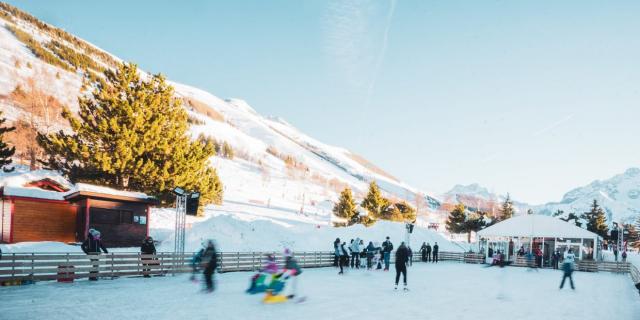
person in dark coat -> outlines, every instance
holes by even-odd
[[[438,262],[438,259],[439,247],[436,241],[433,247],[433,262],[436,263]]]
[[[152,238],[152,237],[147,236],[143,241],[141,247],[141,253],[145,255],[154,255],[156,254],[156,250],[154,242]],[[149,257],[144,257],[142,258],[141,258],[143,266],[144,266],[148,268],[143,268],[143,271],[144,277],[150,277],[149,272],[151,271],[148,267],[150,264],[148,261],[153,259]]]
[[[376,248],[371,241],[370,241],[366,249],[367,268],[368,270],[372,269],[372,263],[374,255],[377,249]]]
[[[341,239],[337,238],[336,239],[333,244],[334,248],[334,261],[333,263],[334,267],[338,267],[340,256],[339,252],[340,240]]]
[[[339,275],[340,274],[344,274],[344,272],[343,268],[348,265],[348,260],[349,254],[346,248],[345,249],[346,243],[347,242],[343,242],[340,246],[338,251],[340,255],[339,263],[340,269]]]
[[[385,266],[384,271],[388,271],[389,270],[390,258],[390,253],[391,253],[393,249],[393,245],[391,242],[389,237],[387,235],[385,242],[384,241],[382,245],[383,257]]]
[[[404,290],[408,290],[407,285],[407,266],[409,259],[409,250],[403,241],[396,251],[395,267],[396,271],[395,283],[395,287],[396,291],[397,289],[401,273],[403,276]]]
[[[108,251],[104,245],[101,240],[101,235],[99,231],[92,228],[90,229],[84,242],[82,243],[81,248],[85,253],[85,254],[89,255],[93,266],[92,271],[90,271],[90,275],[89,280],[94,281],[98,280],[97,276],[99,272],[98,270],[99,266],[99,259],[97,255],[101,254],[101,249],[104,253],[108,253]]]
[[[427,258],[427,262],[431,262],[432,260],[432,248],[430,244],[428,243],[427,242],[426,252]]]
[[[427,247],[426,242],[423,242],[423,244],[420,249],[421,254],[421,258],[422,262],[426,262],[427,260],[427,253],[426,251]]]
[[[210,240],[207,242],[207,246],[202,255],[202,261],[204,269],[203,273],[205,278],[206,288],[206,292],[214,292],[213,274],[217,268],[217,253],[213,242],[214,241]]]

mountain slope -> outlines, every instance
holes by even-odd
[[[588,211],[594,199],[602,206],[606,213],[608,223],[615,222],[632,222],[640,217],[640,168],[630,168],[623,173],[602,181],[597,180],[585,186],[576,188],[566,193],[560,202],[551,202],[540,205],[532,205],[520,202],[513,202],[518,212],[523,213],[530,209],[539,214],[551,215],[559,210],[563,211],[565,216],[571,213],[580,214]],[[445,202],[462,203],[473,208],[478,207],[482,210],[490,211],[491,206],[496,204],[499,211],[499,203],[504,201],[504,197],[490,192],[485,188],[476,184],[466,186],[457,185],[442,197]]]
[[[265,220],[279,225],[297,215],[305,224],[326,226],[330,225],[332,203],[344,187],[351,187],[357,196],[363,197],[370,181],[376,180],[387,197],[413,202],[419,191],[395,178],[365,159],[342,148],[322,143],[310,137],[280,118],[262,116],[247,103],[239,99],[222,99],[208,92],[185,84],[170,82],[190,117],[192,136],[205,135],[230,144],[236,153],[234,158],[213,157],[210,162],[217,169],[224,185],[225,203],[221,206],[209,206],[205,211],[208,218],[192,221],[193,228],[199,223],[209,223],[231,213],[239,221]],[[101,76],[99,70],[112,67],[120,59],[64,31],[43,23],[23,12],[4,10],[8,7],[0,2],[0,106],[11,122],[32,115],[11,98],[14,90],[32,85],[74,111],[78,111],[77,98],[91,90],[91,79]],[[158,219],[151,219],[155,234],[162,239],[170,239],[168,232],[173,225],[171,216],[162,214],[163,210],[157,210]],[[68,129],[68,124],[60,119],[51,119],[53,129]],[[440,204],[433,196],[423,196],[433,209]],[[388,230],[396,227],[384,227],[380,230]]]

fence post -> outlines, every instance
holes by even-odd
[[[236,258],[237,264],[236,271],[239,271],[240,269],[240,252],[237,252],[237,254]]]
[[[34,282],[34,275],[35,271],[34,268],[35,258],[35,253],[32,253],[31,268],[30,278],[31,282]]]

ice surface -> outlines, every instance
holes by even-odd
[[[201,286],[190,282],[187,276],[101,280],[97,282],[81,281],[71,284],[44,282],[34,285],[0,288],[2,319],[84,319],[96,317],[103,319],[347,319],[493,319],[512,319],[533,320],[546,319],[581,320],[614,318],[621,320],[637,319],[640,309],[637,292],[628,276],[608,273],[574,273],[576,288],[574,292],[568,287],[558,290],[562,272],[553,270],[529,271],[525,268],[508,267],[503,269],[453,263],[416,264],[408,270],[410,292],[393,291],[394,272],[350,270],[343,276],[338,276],[335,268],[306,269],[298,279],[298,293],[307,297],[306,302],[263,305],[260,300],[263,296],[249,296],[243,292],[247,287],[251,273],[230,273],[217,275],[218,290],[212,294],[199,293]]]

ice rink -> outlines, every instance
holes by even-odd
[[[71,284],[44,282],[33,285],[0,288],[0,319],[279,319],[467,319],[530,319],[535,320],[568,319],[637,319],[640,312],[640,298],[628,275],[574,272],[576,290],[572,291],[567,283],[563,290],[557,289],[563,273],[553,270],[534,271],[524,268],[501,268],[455,263],[441,263],[436,265],[416,264],[409,269],[409,292],[393,291],[394,272],[370,271],[350,270],[343,276],[338,276],[335,268],[305,269],[298,282],[298,292],[308,298],[304,303],[261,304],[261,296],[251,296],[244,293],[252,273],[231,273],[216,275],[218,288],[214,294],[200,293],[201,285],[188,281],[188,275],[147,278],[127,278],[94,282],[82,281]]]

